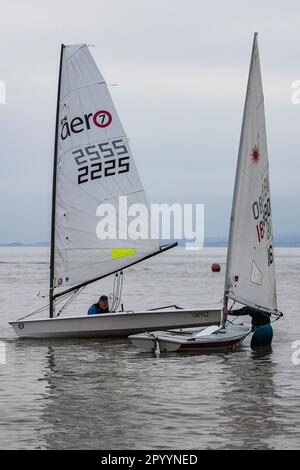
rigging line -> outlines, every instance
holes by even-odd
[[[118,303],[116,309],[118,309],[119,308],[122,297],[123,288],[123,284],[124,280],[123,271],[121,271],[120,274],[120,285],[118,297]]]
[[[116,301],[115,310],[119,309],[118,308],[119,302],[120,289],[121,287],[122,277],[122,271],[120,271],[119,276],[119,281],[117,286],[116,297]]]
[[[120,303],[120,296],[122,283],[123,273],[121,270],[119,273],[119,281],[117,287],[116,297],[116,301],[115,310],[117,310]]]
[[[111,306],[112,311],[114,311],[115,299],[116,283],[116,282],[118,278],[118,273],[116,273],[114,277],[113,288],[112,299],[113,303],[112,301],[112,308]]]
[[[123,275],[123,270],[116,274],[118,274],[118,281],[116,285],[116,289],[114,293],[115,297],[114,308],[113,312],[114,310],[115,312],[118,308],[120,303],[120,297],[122,289]]]
[[[44,306],[32,312],[31,313],[17,319],[16,321],[20,321],[27,318],[42,312],[43,311],[49,308],[49,303]],[[55,303],[59,304],[63,302],[65,300],[66,296],[63,296]]]
[[[116,273],[114,281],[115,281],[117,282],[114,282],[113,297],[112,311],[114,312],[116,308],[117,298],[117,294],[119,282],[119,273]]]
[[[116,285],[118,277],[118,273],[116,273],[114,277],[113,287],[112,296],[112,302],[111,311],[114,311],[115,299]]]
[[[117,279],[116,285],[114,293],[113,312],[114,311],[116,311],[117,307],[118,299],[118,295],[120,280],[120,272],[118,273],[116,273]]]
[[[172,304],[174,305],[162,306],[164,307],[159,307],[148,309],[148,311],[162,310],[163,309],[174,307],[176,309],[182,310],[185,308],[175,305],[177,304]]]
[[[118,281],[116,286],[115,297],[114,307],[114,311],[116,311],[118,302],[118,295],[120,283],[120,273],[118,273]]]
[[[79,294],[84,288],[85,287],[82,287],[74,292],[73,295],[71,295],[64,305],[63,305],[57,314],[56,317],[60,316],[60,315],[71,303]]]
[[[31,313],[17,319],[16,321],[20,321],[27,318],[42,312],[43,311],[48,309],[49,305],[49,303],[44,306],[32,312]]]

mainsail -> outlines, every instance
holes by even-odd
[[[256,32],[254,38],[247,90],[239,150],[230,228],[225,285],[225,306],[227,297],[243,304],[273,311],[277,310],[276,288],[270,190],[269,168],[265,122],[264,101],[257,38]]]
[[[159,239],[135,239],[129,235],[118,235],[123,215],[119,208],[119,196],[127,196],[127,206],[136,203],[142,204],[147,208],[148,204],[144,190],[133,159],[128,140],[113,103],[107,86],[86,44],[62,46],[58,99],[55,160],[54,169],[52,232],[52,257],[50,287],[50,299],[79,286],[86,284],[137,262],[159,251]],[[100,239],[96,232],[100,211],[104,204],[113,206],[116,214],[115,239]]]

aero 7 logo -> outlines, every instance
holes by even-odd
[[[72,134],[70,133],[80,133],[84,131],[84,129],[89,130],[92,124],[93,125],[99,128],[106,128],[111,124],[112,120],[112,116],[110,112],[106,110],[99,110],[94,113],[83,114],[83,117],[74,117],[69,123],[67,115],[61,121],[61,139],[64,140]]]

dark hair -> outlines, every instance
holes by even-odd
[[[99,301],[107,301],[108,299],[109,298],[105,295],[101,295],[103,296],[100,296]]]

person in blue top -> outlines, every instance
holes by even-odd
[[[92,305],[89,309],[88,311],[88,315],[94,315],[104,313],[109,313],[108,297],[106,295],[102,295],[99,299],[97,303]]]

